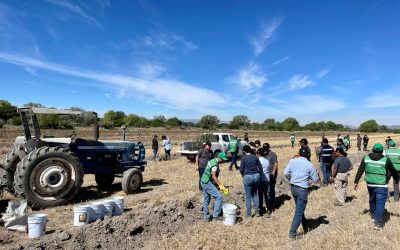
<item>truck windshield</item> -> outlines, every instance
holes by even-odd
[[[208,140],[212,142],[218,142],[218,137],[217,135],[209,134],[202,134],[200,138],[199,137],[200,141],[204,142]]]
[[[230,140],[229,135],[222,135],[222,140],[226,142],[229,142]]]

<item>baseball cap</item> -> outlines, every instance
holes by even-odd
[[[388,141],[388,145],[393,146],[397,145],[396,144],[393,140],[389,140],[391,141]]]
[[[336,152],[338,152],[343,155],[346,156],[347,156],[347,154],[344,150],[344,149],[340,147],[336,149]]]
[[[379,143],[378,143],[374,144],[374,145],[372,149],[374,152],[382,152],[383,150],[383,145]]]
[[[299,142],[301,143],[308,144],[308,140],[306,138],[302,138]]]
[[[228,160],[225,154],[226,153],[221,152],[217,154],[217,157],[223,159],[221,160],[227,161]]]

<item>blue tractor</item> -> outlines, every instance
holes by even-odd
[[[71,115],[82,115],[80,111],[61,110],[29,107],[18,108],[24,131],[24,136],[18,136],[15,141],[14,146],[4,158],[0,173],[0,186],[15,194],[20,198],[28,201],[32,208],[42,208],[64,204],[72,200],[79,190],[83,182],[84,174],[94,174],[99,189],[107,189],[111,187],[115,177],[122,177],[122,188],[125,193],[129,194],[138,190],[141,186],[143,179],[142,173],[146,166],[144,145],[140,142],[116,141],[99,141],[99,132],[97,113],[90,113],[93,117],[93,140],[78,138],[75,132],[64,138],[58,138],[41,134],[36,114]],[[30,124],[33,129],[34,135],[31,134]]]

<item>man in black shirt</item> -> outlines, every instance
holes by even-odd
[[[157,139],[159,137],[156,135],[154,135],[152,142],[153,158],[154,161],[156,161],[156,159],[158,152],[159,147]]]
[[[324,137],[323,142],[322,149],[320,152],[320,165],[323,176],[323,186],[328,186],[331,175],[331,168],[333,161],[333,147],[331,147],[328,143],[328,139]]]
[[[198,152],[196,156],[195,167],[196,169],[199,173],[199,190],[202,191],[201,182],[200,184],[200,179],[202,176],[207,165],[208,161],[210,161],[213,157],[213,153],[211,149],[211,142],[209,141],[205,141],[207,142],[203,142],[202,147]]]

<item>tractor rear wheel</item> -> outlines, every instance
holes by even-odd
[[[14,181],[14,175],[17,166],[20,161],[20,159],[18,153],[19,150],[18,147],[14,147],[13,149],[9,151],[3,159],[3,163],[5,172],[0,175],[0,183],[5,185],[4,189],[11,193],[14,193],[13,183]]]
[[[14,177],[14,189],[19,197],[28,201],[32,208],[42,208],[64,204],[71,200],[75,196],[82,184],[84,174],[83,167],[79,159],[69,150],[59,147],[49,147],[45,146],[33,151],[25,157],[18,165]]]
[[[123,174],[122,183],[122,187],[123,191],[127,194],[133,193],[138,190],[140,189],[143,179],[143,177],[140,169],[136,168],[132,168],[128,170],[126,170]]]
[[[95,174],[95,180],[97,184],[99,189],[102,190],[110,190],[112,186],[112,182],[113,183],[115,178],[114,174]]]
[[[3,187],[4,189],[7,185],[4,181],[3,183],[3,178],[0,178],[0,198],[3,190]],[[6,173],[5,169],[3,164],[0,163],[0,177],[2,176],[4,177]]]

